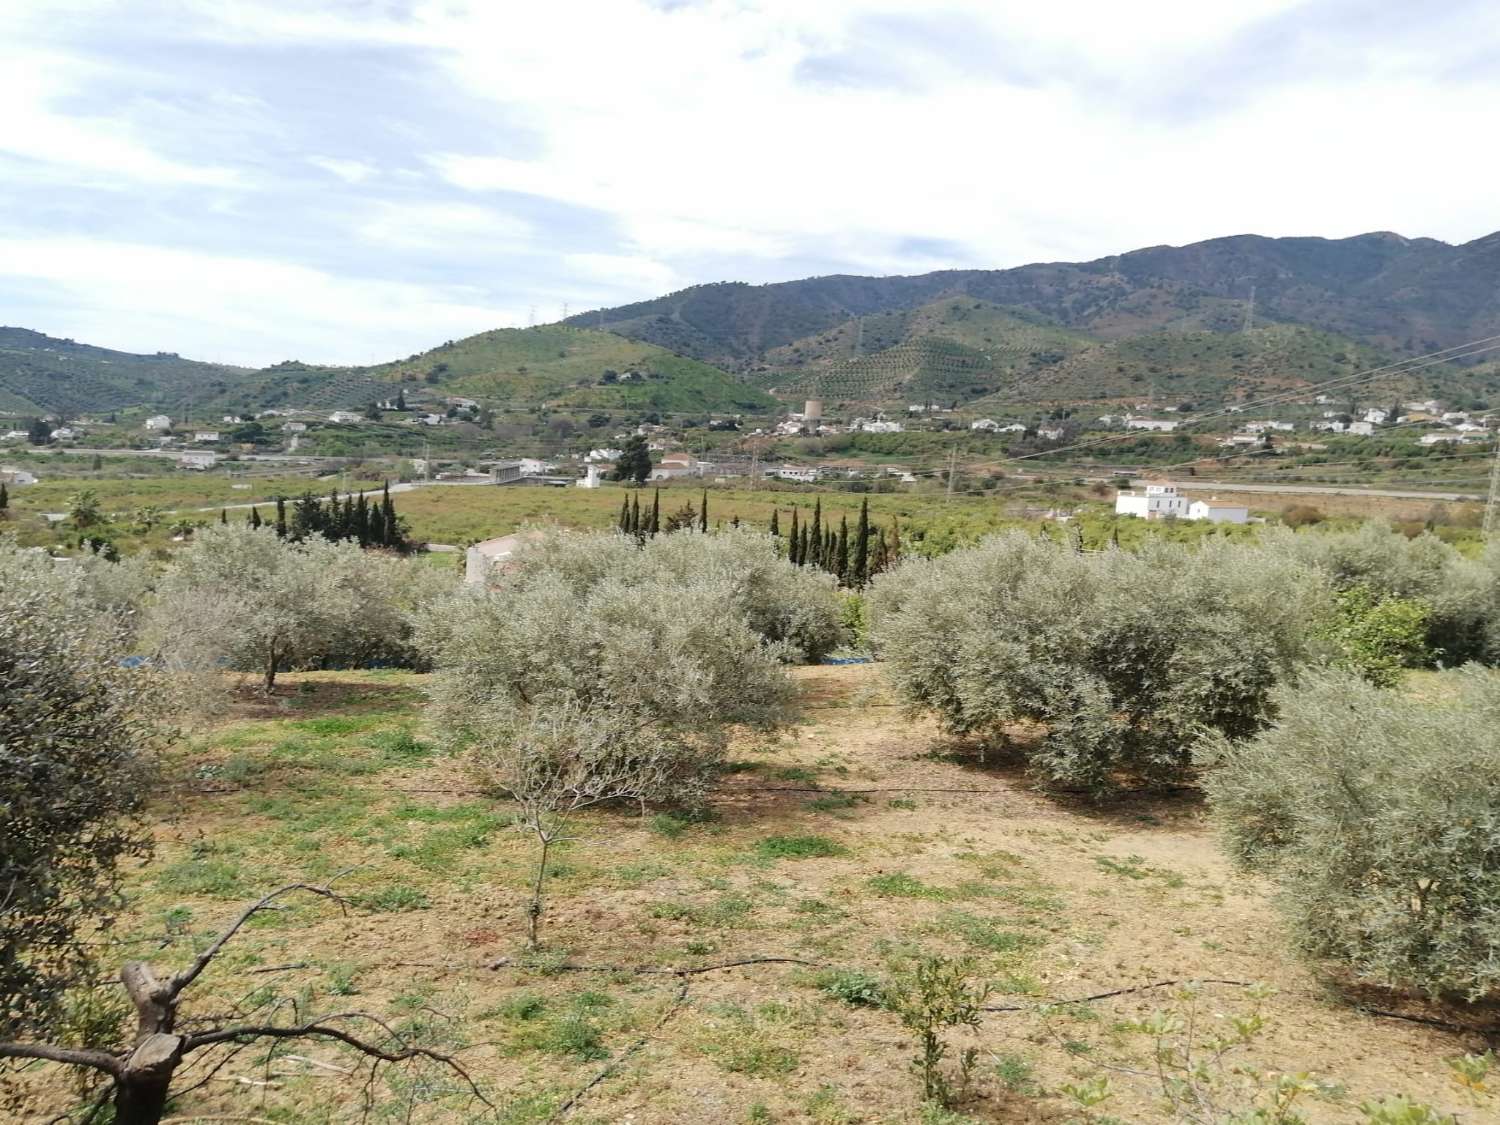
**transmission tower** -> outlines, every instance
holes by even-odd
[[[1491,540],[1500,530],[1500,440],[1497,440],[1495,457],[1492,466],[1487,504],[1483,524],[1483,533],[1486,540]]]

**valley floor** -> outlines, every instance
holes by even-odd
[[[805,721],[774,745],[739,747],[740,763],[702,821],[610,810],[582,817],[551,882],[541,959],[523,957],[523,906],[533,854],[500,805],[479,795],[461,768],[420,745],[421,676],[367,672],[294,675],[272,702],[242,694],[234,716],[183,752],[179,800],[158,805],[158,854],[132,876],[133,912],[112,933],[122,953],[176,966],[246,902],[284,882],[322,879],[358,864],[336,884],[357,904],[347,916],[322,899],[298,899],[244,931],[196,989],[199,1012],[276,994],[313,1010],[378,1012],[455,1053],[511,1123],[550,1121],[581,1090],[565,1117],[578,1122],[1168,1121],[1148,1039],[1123,1023],[1186,1004],[1160,982],[1202,980],[1194,1033],[1202,1039],[1254,1004],[1244,984],[1266,982],[1265,1031],[1225,1062],[1219,1094],[1226,1107],[1247,1104],[1247,1065],[1272,1084],[1277,1073],[1308,1071],[1344,1091],[1302,1107],[1311,1121],[1357,1121],[1360,1101],[1401,1092],[1477,1122],[1494,1109],[1467,1103],[1444,1060],[1481,1047],[1480,1037],[1368,1011],[1460,1019],[1397,997],[1340,990],[1289,955],[1263,882],[1234,873],[1221,854],[1192,793],[1096,806],[1038,794],[1012,763],[984,763],[892,705],[876,665],[797,669]],[[924,1112],[910,1065],[912,1038],[886,1010],[848,1004],[864,974],[882,978],[892,956],[919,950],[971,956],[997,988],[980,1028],[950,1033],[954,1049],[978,1048],[972,1091],[955,1118]],[[175,1107],[176,1120],[318,1122],[358,1118],[364,1082],[343,1072],[354,1060],[323,1044],[247,1050]],[[381,1120],[483,1120],[449,1075],[386,1070],[373,1086]],[[66,1106],[68,1087],[34,1068],[36,1122]],[[753,958],[797,958],[679,976],[629,971],[706,966]],[[1087,1110],[1064,1089],[1105,1093]]]

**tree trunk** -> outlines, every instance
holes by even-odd
[[[275,679],[279,669],[279,655],[274,646],[271,647],[264,673],[264,690],[266,694],[273,694]]]
[[[537,833],[541,846],[532,898],[528,908],[528,949],[533,950],[539,949],[539,936],[541,917],[543,910],[543,886],[551,840],[548,835]]]
[[[173,1074],[182,1057],[183,1039],[175,1035],[159,1033],[144,1038],[126,1061],[124,1072],[117,1081],[115,1100],[115,1125],[158,1125],[164,1113]]]

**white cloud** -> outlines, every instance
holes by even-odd
[[[307,162],[350,184],[360,184],[371,178],[378,170],[375,165],[364,161],[315,155],[306,158]]]
[[[383,203],[378,206],[374,214],[359,226],[358,232],[366,241],[394,247],[472,252],[480,250],[490,252],[506,244],[515,244],[531,235],[534,229],[524,221],[479,205],[463,203]]]
[[[259,259],[196,253],[140,244],[73,238],[0,238],[0,279],[57,290],[62,320],[37,327],[90,343],[145,353],[169,346],[185,355],[257,366],[289,358],[338,363],[370,363],[426,349],[440,341],[522,321],[517,310],[488,307],[467,290],[337,276],[312,268]]]

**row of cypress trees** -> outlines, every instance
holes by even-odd
[[[845,586],[861,590],[875,575],[889,568],[900,558],[901,546],[899,523],[893,519],[888,538],[886,529],[871,526],[867,497],[863,501],[852,536],[846,516],[841,516],[837,530],[823,522],[820,498],[816,500],[811,521],[799,524],[798,509],[792,508],[790,528],[784,538],[786,558],[795,565],[817,567],[835,575]],[[642,506],[639,491],[624,498],[617,521],[618,530],[642,540],[657,536],[663,529],[660,488],[655,490],[650,505]],[[706,489],[696,510],[691,503],[667,518],[665,530],[669,532],[695,528],[705,534],[709,529],[709,503]],[[772,510],[769,532],[781,542],[780,511]],[[739,525],[737,516],[732,522]]]
[[[279,537],[297,542],[315,533],[333,541],[354,540],[362,547],[391,549],[407,554],[414,546],[407,537],[405,523],[396,513],[386,481],[379,501],[368,501],[365,493],[340,495],[336,490],[326,500],[308,491],[288,505],[286,497],[277,497],[275,501],[274,529]],[[246,521],[253,529],[266,525],[256,506],[252,506]]]

